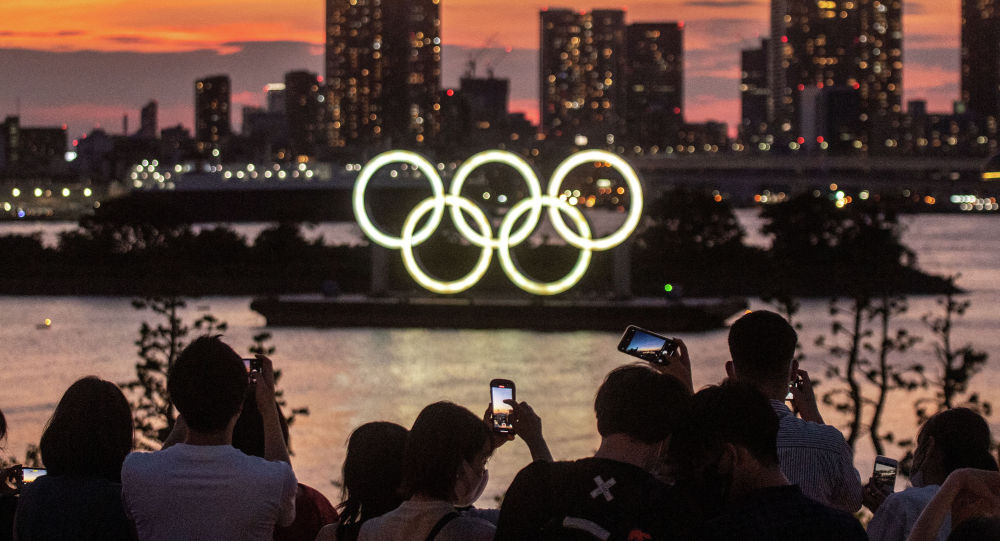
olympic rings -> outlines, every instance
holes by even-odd
[[[599,150],[587,150],[571,155],[556,168],[544,196],[541,192],[540,182],[534,170],[523,158],[507,151],[491,150],[473,155],[456,170],[448,195],[444,193],[443,182],[436,168],[424,157],[410,151],[391,151],[378,155],[363,167],[355,182],[352,199],[355,215],[362,230],[372,241],[388,248],[401,250],[404,266],[418,284],[433,292],[445,294],[459,293],[475,285],[487,272],[495,248],[504,272],[513,283],[523,290],[536,295],[552,295],[564,292],[579,282],[589,266],[593,251],[608,250],[624,242],[637,226],[641,217],[643,202],[642,186],[635,171],[624,159],[610,152]],[[560,198],[559,192],[566,177],[578,166],[594,162],[606,164],[620,173],[628,186],[631,203],[625,222],[617,231],[605,237],[593,240],[590,227],[581,211]],[[430,184],[432,196],[420,202],[406,217],[400,238],[384,234],[369,218],[365,202],[365,191],[375,172],[383,167],[395,163],[409,164],[421,173]],[[518,268],[510,252],[511,248],[525,241],[537,227],[541,218],[542,207],[548,207],[548,215],[556,231],[571,245],[581,250],[578,260],[566,276],[553,282],[542,283],[525,276]],[[412,249],[427,240],[440,224],[446,206],[450,207],[450,214],[458,232],[481,250],[478,261],[468,274],[457,280],[446,282],[431,277],[421,268]],[[493,239],[491,223],[485,213],[470,200],[461,196],[461,191],[469,175],[479,167],[491,163],[506,165],[516,170],[525,182],[529,196],[510,208],[500,223],[497,239]],[[525,223],[515,231],[515,223],[527,213]],[[417,225],[430,212],[430,217],[422,228],[417,231]],[[470,215],[479,231],[470,226],[464,214]],[[570,217],[576,231],[566,224],[563,213]]]

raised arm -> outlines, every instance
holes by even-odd
[[[275,398],[275,385],[272,361],[266,356],[258,354],[257,358],[261,361],[261,374],[255,384],[255,397],[257,406],[262,417],[265,440],[264,445],[264,459],[271,461],[282,461],[290,464],[290,460],[287,447],[281,429],[278,409]]]

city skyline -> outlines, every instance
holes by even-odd
[[[99,123],[110,132],[120,133],[122,113],[130,115],[132,126],[138,126],[138,109],[150,99],[159,101],[161,128],[178,124],[193,127],[192,81],[209,74],[228,73],[232,78],[234,112],[244,105],[260,105],[264,102],[263,83],[281,81],[285,72],[300,69],[323,73],[323,2],[286,3],[277,14],[271,5],[256,1],[241,2],[239,11],[224,1],[192,10],[184,2],[129,11],[114,3],[74,2],[56,9],[30,1],[0,9],[0,70],[36,75],[8,81],[0,89],[0,113],[15,114],[19,95],[24,123],[39,125],[69,124],[73,137]],[[627,23],[677,20],[685,22],[685,116],[694,122],[712,119],[727,122],[733,132],[739,121],[739,49],[750,47],[768,33],[768,1],[673,0],[657,2],[626,2],[616,6],[595,2],[566,2],[550,4],[584,10],[603,7],[627,10]],[[487,46],[493,50],[480,56],[481,73],[488,63],[495,63],[497,76],[511,78],[511,111],[522,111],[537,121],[538,11],[547,4],[531,0],[496,3],[473,0],[441,0],[444,84],[455,87],[473,48]],[[927,99],[931,110],[946,111],[959,95],[959,1],[936,3],[924,0],[907,2],[904,8],[904,100]]]

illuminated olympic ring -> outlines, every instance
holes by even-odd
[[[524,159],[508,151],[492,150],[473,155],[456,170],[449,193],[445,195],[443,182],[436,168],[421,155],[407,151],[391,151],[378,155],[362,168],[355,182],[353,193],[354,213],[363,232],[374,242],[388,248],[401,250],[404,266],[417,283],[433,292],[445,294],[459,293],[475,285],[487,272],[495,248],[504,273],[520,288],[535,295],[554,295],[570,289],[583,277],[589,265],[593,251],[607,250],[624,242],[637,226],[641,217],[643,202],[641,184],[636,173],[624,159],[612,153],[600,150],[581,151],[570,156],[557,167],[549,183],[547,193],[542,195],[539,180],[534,170]],[[603,238],[592,239],[590,227],[581,211],[560,198],[559,194],[563,181],[572,170],[581,165],[595,162],[607,163],[622,175],[629,189],[631,205],[623,225],[615,232]],[[375,172],[388,164],[405,163],[420,171],[430,184],[432,196],[418,203],[406,217],[400,238],[384,234],[369,218],[365,201],[365,191]],[[548,215],[556,231],[571,245],[581,250],[578,260],[568,274],[554,282],[538,282],[524,275],[517,267],[510,252],[511,248],[525,241],[537,227],[543,207],[548,207]],[[428,239],[441,223],[445,206],[450,207],[450,214],[457,230],[472,244],[481,248],[479,259],[473,269],[465,277],[449,282],[437,280],[422,270],[414,254],[414,248]],[[488,217],[476,204],[461,196],[462,187],[471,173],[479,167],[491,163],[506,165],[518,171],[528,188],[529,196],[509,209],[500,224],[498,238],[494,238]],[[431,216],[419,231],[416,227],[429,212]],[[525,223],[514,231],[514,225],[526,213]],[[568,215],[577,231],[569,227],[562,214]],[[478,231],[468,224],[465,213],[471,217]]]

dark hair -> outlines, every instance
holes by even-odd
[[[43,462],[51,475],[67,474],[97,476],[119,483],[122,463],[133,446],[133,421],[129,403],[116,384],[91,376],[79,379],[69,387],[60,400],[41,437],[40,449]]]
[[[982,416],[969,408],[954,408],[937,413],[926,421],[918,434],[918,446],[924,443],[927,437],[933,437],[935,450],[942,457],[942,466],[946,475],[959,468],[973,468],[998,472],[997,464],[990,451],[992,442],[989,425]]]
[[[645,443],[656,443],[666,439],[673,430],[680,415],[686,407],[691,396],[686,386],[675,378],[657,371],[645,364],[631,364],[614,369],[606,377],[597,394],[594,405],[599,433],[604,437],[614,434],[625,434]]]
[[[168,391],[173,402],[191,429],[201,432],[217,432],[223,430],[242,405],[248,386],[248,377],[241,357],[218,337],[203,336],[197,339],[184,349],[170,370],[168,377]]]
[[[737,445],[748,450],[753,457],[763,465],[778,466],[777,441],[779,421],[768,400],[760,391],[746,383],[729,381],[717,386],[706,387],[694,395],[690,408],[671,439],[670,456],[684,469],[694,469],[717,458],[721,454],[725,444]]]
[[[947,538],[947,541],[995,541],[1000,540],[1000,517],[989,517],[981,516],[968,519],[955,526]]]
[[[771,311],[761,310],[748,313],[741,317],[731,326],[728,337],[728,342],[731,356],[738,375],[742,379],[751,383],[772,381],[776,379],[787,378],[797,343],[797,334],[791,325],[780,315]]]
[[[6,438],[7,430],[7,423],[4,415],[1,409],[0,411],[0,441],[2,441]]]
[[[342,524],[360,523],[395,509],[403,500],[399,490],[402,480],[404,450],[406,445],[408,432],[404,427],[391,422],[370,422],[360,426],[352,432],[347,444],[347,453],[343,467],[343,501],[340,505],[340,520]]]
[[[436,402],[425,407],[414,422],[406,441],[403,462],[402,493],[408,497],[420,492],[434,498],[449,500],[453,497],[454,488],[464,461],[472,462],[483,449],[488,447],[491,434],[485,422],[467,409],[449,402]]]
[[[234,427],[232,439],[232,446],[250,456],[265,457],[265,436],[262,416],[257,406],[256,397],[251,393],[247,393],[243,403],[242,411]],[[289,430],[287,421],[279,405],[277,405],[279,423],[286,448],[289,444]]]

